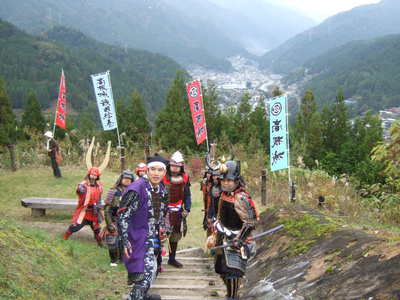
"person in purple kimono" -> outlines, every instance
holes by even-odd
[[[148,295],[148,291],[157,273],[157,255],[161,248],[161,240],[165,240],[165,219],[167,204],[167,199],[165,187],[162,181],[166,173],[167,161],[157,154],[148,158],[147,165],[147,178],[143,177],[130,184],[124,192],[120,205],[118,222],[121,233],[121,238],[124,249],[124,261],[128,274],[128,285],[133,285],[128,299],[133,300],[152,300],[161,299],[160,295]]]

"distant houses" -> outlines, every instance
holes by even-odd
[[[389,132],[390,128],[395,121],[400,120],[400,107],[392,107],[394,108],[389,108],[384,110],[380,110],[379,113],[382,124],[384,140],[387,141],[390,139],[390,134]]]

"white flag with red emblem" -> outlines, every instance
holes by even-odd
[[[190,108],[192,115],[192,119],[194,128],[195,136],[198,146],[207,139],[207,130],[206,126],[204,110],[202,92],[201,87],[201,83],[198,79],[194,81],[186,84],[186,86],[188,97]]]

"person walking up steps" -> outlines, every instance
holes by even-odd
[[[133,285],[128,298],[130,300],[154,300],[161,299],[159,295],[148,295],[148,291],[157,273],[157,262],[156,253],[160,246],[160,240],[165,239],[165,228],[166,192],[162,181],[166,173],[166,160],[157,154],[148,158],[147,165],[147,178],[143,177],[130,184],[123,194],[119,211],[119,217],[118,222],[121,233],[121,237],[124,249],[124,261],[128,274],[128,285]]]
[[[182,264],[176,260],[176,252],[178,247],[178,243],[182,237],[186,235],[187,227],[186,219],[191,210],[191,201],[190,182],[189,175],[184,170],[184,159],[182,154],[178,151],[172,155],[167,169],[167,173],[163,180],[168,192],[168,204],[167,223],[171,228],[171,234],[169,237],[169,257],[168,264],[177,268],[183,268]]]

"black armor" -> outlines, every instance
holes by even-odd
[[[230,246],[217,250],[215,261],[215,271],[220,274],[227,288],[227,298],[233,300],[238,299],[238,292],[240,284],[240,280],[245,274],[248,260],[254,251],[254,243],[250,244],[247,240],[255,226],[257,219],[257,213],[253,202],[249,194],[245,191],[243,181],[240,174],[240,162],[234,161],[227,161],[221,168],[222,192],[219,197],[216,217],[217,219],[214,225],[217,230],[217,246],[226,244]],[[231,191],[224,187],[224,180],[234,180],[235,182]]]

